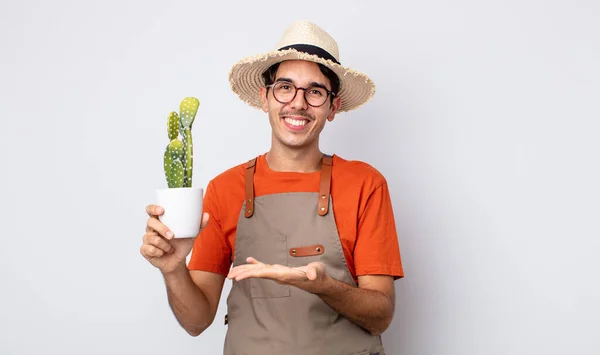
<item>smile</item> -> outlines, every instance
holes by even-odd
[[[295,127],[302,127],[309,123],[307,119],[297,119],[286,117],[284,119],[286,123]]]

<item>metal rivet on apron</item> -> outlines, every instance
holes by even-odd
[[[324,199],[326,198],[326,195],[322,195],[321,198]]]
[[[250,202],[253,200],[251,199],[246,200],[249,202]]]
[[[292,254],[296,254],[296,250],[294,249],[292,249]]]
[[[247,210],[247,213],[250,213],[251,211],[252,210]]]
[[[324,211],[325,209],[325,207],[321,207],[321,210]]]
[[[318,246],[316,249],[317,252],[320,252],[321,250],[320,246],[319,248]]]

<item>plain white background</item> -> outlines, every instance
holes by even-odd
[[[338,116],[323,132],[322,150],[370,163],[386,175],[392,194],[406,278],[397,282],[397,313],[384,338],[389,354],[425,355],[526,354],[599,354],[600,285],[597,274],[600,269],[600,175],[599,160],[600,4],[596,1],[368,1],[209,1],[5,1],[0,2],[0,203],[0,354],[220,354],[225,332],[223,302],[214,325],[198,338],[189,337],[178,325],[167,304],[161,275],[138,254],[146,220],[144,205],[154,202],[154,189],[164,187],[162,156],[166,142],[166,117],[186,95],[198,97],[202,103],[194,126],[195,154],[194,185],[203,187],[218,173],[269,149],[270,129],[265,115],[244,105],[229,89],[227,76],[230,66],[240,58],[271,49],[292,20],[307,19],[317,23],[338,39],[342,63],[369,74],[379,87],[375,99],[358,111]]]

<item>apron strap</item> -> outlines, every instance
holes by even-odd
[[[252,216],[254,211],[254,174],[256,162],[257,158],[252,158],[254,159],[249,160],[247,164],[245,178],[245,191],[246,201],[245,199],[246,204],[245,217],[248,218]]]
[[[324,154],[322,162],[322,168],[321,172],[320,189],[318,207],[318,211],[319,215],[323,216],[327,214],[329,205],[330,191],[331,178],[332,166],[332,157]]]

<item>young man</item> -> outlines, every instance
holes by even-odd
[[[230,71],[230,81],[233,91],[245,102],[266,112],[272,129],[272,144],[268,152],[230,169],[211,180],[206,190],[202,230],[196,239],[176,239],[157,218],[163,211],[159,206],[147,206],[149,216],[141,252],[163,274],[167,287],[169,303],[181,326],[190,334],[197,337],[214,321],[225,278],[232,279],[232,289],[228,297],[227,334],[223,354],[385,354],[380,336],[388,327],[393,317],[395,306],[394,280],[404,277],[388,187],[385,178],[368,164],[321,153],[318,138],[327,121],[332,121],[337,113],[352,110],[367,102],[374,94],[374,85],[366,75],[340,66],[337,43],[324,31],[310,22],[295,22],[285,33],[273,52],[239,61]],[[192,255],[188,266],[184,262],[191,250]]]

